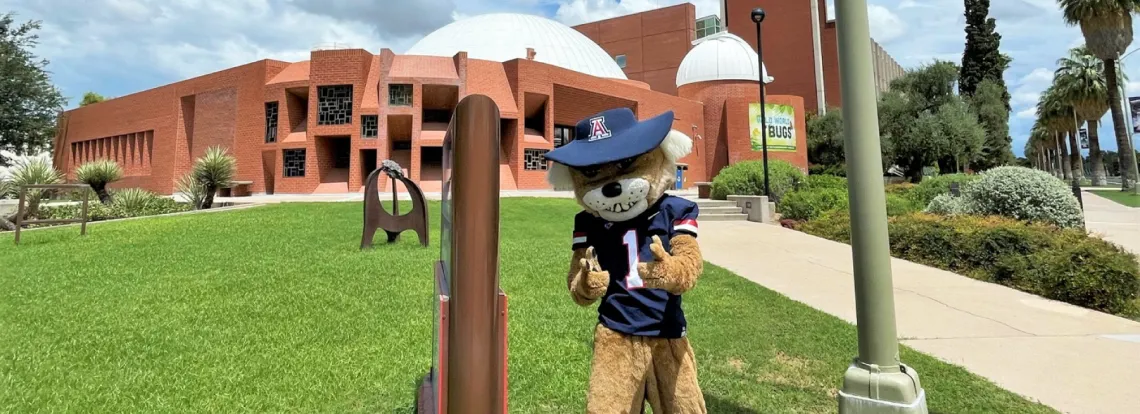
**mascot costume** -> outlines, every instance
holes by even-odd
[[[594,114],[576,125],[575,140],[546,154],[553,163],[548,178],[556,189],[572,190],[584,210],[574,217],[573,253],[567,280],[571,298],[584,307],[598,301],[599,323],[595,326],[593,352],[586,411],[597,414],[640,413],[647,399],[655,414],[706,413],[705,402],[697,381],[696,363],[687,336],[686,320],[682,308],[682,295],[694,287],[702,271],[703,259],[696,240],[698,208],[694,202],[664,193],[675,181],[676,162],[691,151],[693,143],[686,135],[670,128],[675,117],[671,111],[641,122],[626,107]]]

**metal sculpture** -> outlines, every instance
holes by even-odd
[[[378,169],[368,175],[364,195],[364,230],[360,249],[367,249],[372,246],[374,236],[378,229],[382,229],[386,232],[388,244],[396,241],[402,232],[410,230],[415,231],[419,237],[420,244],[425,247],[429,245],[426,200],[420,188],[413,182],[403,175],[401,167],[393,161],[385,160]],[[391,214],[384,210],[379,198],[378,181],[381,174],[385,174],[393,181],[391,186],[393,201]],[[397,180],[403,184],[408,191],[412,204],[412,209],[406,214],[400,216],[396,184]]]
[[[441,255],[435,266],[435,325],[433,331],[433,366],[417,391],[416,414],[443,414],[470,413],[507,414],[507,297],[499,286],[498,274],[499,222],[499,110],[491,99],[482,95],[470,95],[458,103],[444,141],[443,171],[444,175],[441,208]]]

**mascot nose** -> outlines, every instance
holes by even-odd
[[[602,195],[606,197],[611,198],[616,197],[622,194],[622,188],[620,182],[611,182],[602,187]]]

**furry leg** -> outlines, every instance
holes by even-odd
[[[655,414],[707,414],[704,398],[698,383],[695,359],[687,338],[678,339],[651,339],[652,356],[653,360],[649,382],[649,400]]]
[[[646,379],[649,375],[652,352],[645,338],[623,335],[598,324],[595,333],[593,356],[587,401],[587,413],[592,414],[641,414],[645,391]]]

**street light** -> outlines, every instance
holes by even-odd
[[[1140,159],[1137,160],[1134,141],[1135,132],[1129,99],[1126,90],[1126,84],[1118,82],[1120,87],[1122,100],[1123,109],[1126,115],[1126,123],[1128,126],[1128,140],[1129,146],[1128,150],[1132,151],[1133,161],[1140,164]],[[1134,171],[1133,182],[1134,194],[1140,195],[1140,165]],[[1121,56],[1118,60],[1118,65],[1119,73],[1125,74],[1124,62],[1125,58],[1136,52],[1140,47]],[[1127,172],[1121,171],[1123,177]]]
[[[841,80],[841,90],[850,203],[851,235],[858,342],[858,355],[846,371],[838,398],[839,414],[883,413],[902,414],[927,414],[926,398],[916,371],[899,360],[884,188],[873,62],[866,0],[836,0],[837,45]]]
[[[756,25],[757,35],[758,73],[760,96],[760,106],[761,128],[760,135],[762,151],[764,178],[764,193],[769,199],[769,201],[776,201],[771,198],[769,179],[767,138],[766,117],[766,99],[762,44],[762,22],[766,15],[765,11],[761,8],[754,8],[751,13],[751,17]]]

